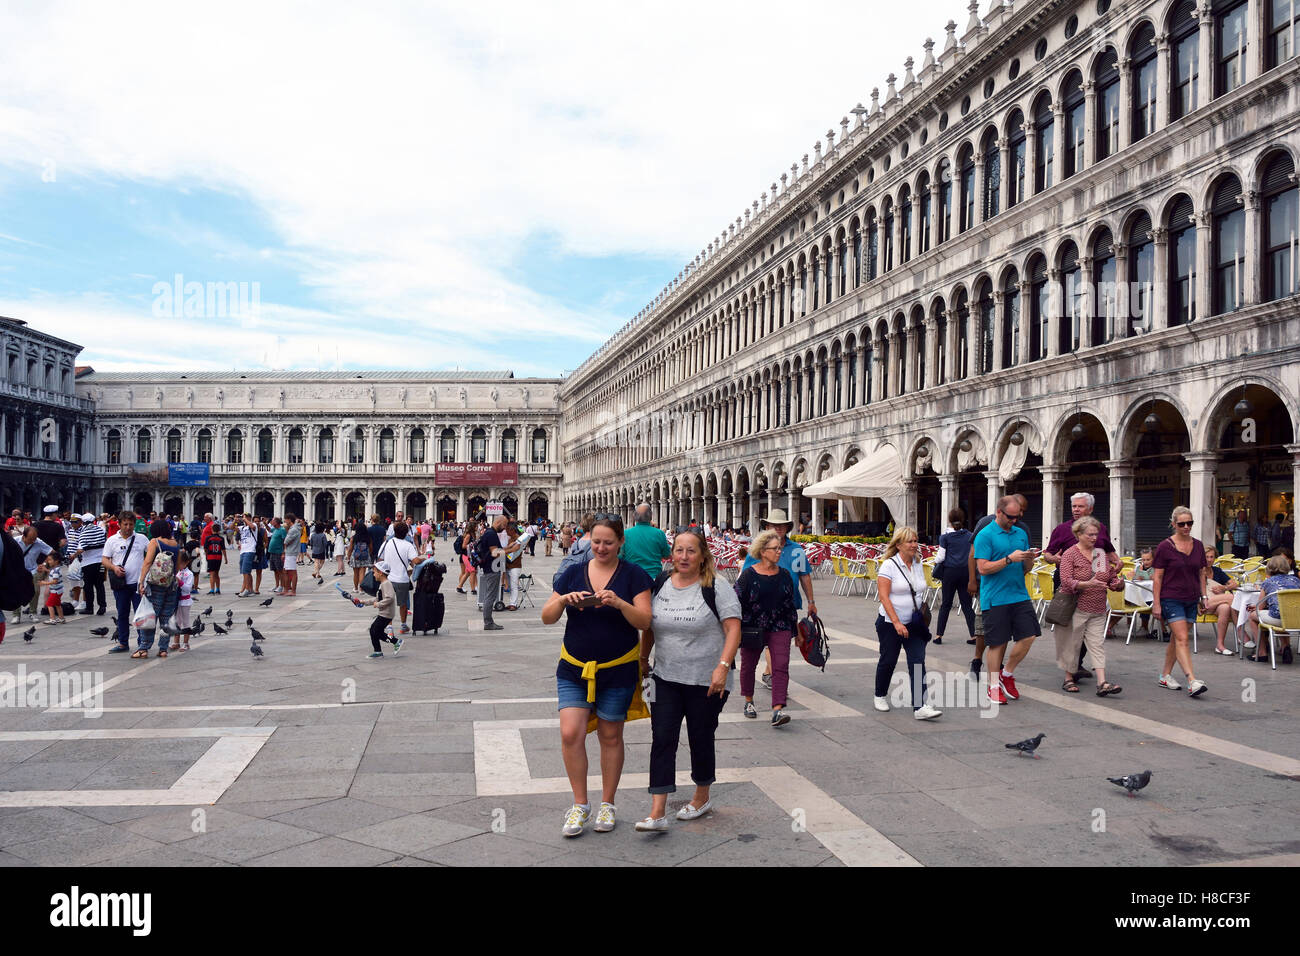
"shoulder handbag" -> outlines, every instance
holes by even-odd
[[[761,650],[764,646],[762,629],[758,625],[744,623],[742,618],[740,647],[754,651]],[[737,581],[737,590],[742,592],[742,602],[744,601],[743,592],[748,590],[753,581],[754,573],[752,567],[744,570]]]
[[[1044,621],[1053,625],[1065,627],[1071,626],[1074,614],[1077,608],[1078,592],[1067,592],[1063,590],[1056,590],[1044,614]]]
[[[932,614],[929,605],[918,606],[916,594],[906,570],[896,558],[890,559],[903,572],[911,593],[914,610],[913,623],[918,617],[924,626],[925,632],[924,636],[927,641],[931,638],[930,627]],[[910,635],[912,628],[912,621],[907,626]]]
[[[125,572],[120,578],[115,574],[111,574],[109,578],[111,590],[119,590],[128,589],[132,587],[126,580]],[[136,534],[132,534],[129,545],[121,566],[124,572],[134,547]]]

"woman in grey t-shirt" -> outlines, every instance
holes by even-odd
[[[740,605],[733,588],[724,581],[716,589],[713,562],[703,535],[693,530],[677,533],[672,550],[673,571],[652,598],[652,627],[643,632],[641,649],[642,671],[649,672],[648,659],[653,648],[652,743],[649,792],[652,796],[651,816],[635,824],[638,831],[667,830],[667,796],[676,790],[676,759],[683,716],[686,722],[691,755],[692,779],[697,786],[692,800],[677,813],[678,820],[693,820],[712,810],[709,790],[715,779],[714,733],[732,684],[731,672],[740,642]],[[704,588],[710,590],[717,613],[708,601]]]

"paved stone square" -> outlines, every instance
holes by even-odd
[[[948,682],[942,719],[916,722],[907,706],[883,715],[872,710],[875,602],[832,595],[830,578],[817,580],[818,606],[830,630],[833,657],[825,674],[799,660],[792,666],[791,724],[779,729],[743,717],[738,694],[727,703],[719,730],[715,814],[658,835],[637,834],[632,824],[648,812],[649,721],[630,724],[616,831],[564,840],[558,830],[571,799],[560,756],[552,677],[563,624],[545,628],[538,616],[557,557],[528,559],[536,608],[498,614],[504,632],[473,630],[475,606],[444,583],[449,612],[442,634],[411,637],[398,657],[367,660],[370,615],[311,582],[265,609],[230,595],[195,599],[198,612],[212,600],[218,622],[229,606],[268,635],[263,661],[253,661],[242,622],[229,637],[203,636],[189,653],[143,662],[106,653],[110,641],[86,633],[108,619],[78,616],[66,627],[41,626],[30,645],[12,625],[0,650],[0,673],[102,672],[102,716],[50,706],[0,707],[0,862],[9,865],[729,865],[982,864],[1187,865],[1247,861],[1281,865],[1300,863],[1300,698],[1295,667],[1269,667],[1207,653],[1214,639],[1203,640],[1194,665],[1210,691],[1198,700],[1156,686],[1164,646],[1143,638],[1107,642],[1108,676],[1125,688],[1119,698],[1062,694],[1049,637],[1042,638],[1016,674],[1023,698],[987,718],[980,706],[954,706],[953,695],[967,697],[965,627],[958,617],[941,647],[930,647],[929,666]],[[1152,785],[1132,800],[1104,778],[1153,769]],[[1003,745],[1045,731],[1040,760],[1018,757]],[[690,798],[684,733],[673,810]],[[755,701],[762,716],[771,703],[760,684]]]

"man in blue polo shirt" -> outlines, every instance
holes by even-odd
[[[1031,562],[1038,552],[1030,549],[1028,533],[1015,523],[1021,515],[1021,504],[1015,496],[1004,496],[998,502],[994,521],[977,534],[972,548],[980,579],[980,603],[984,626],[984,638],[988,651],[989,699],[999,705],[1019,698],[1014,679],[1014,671],[1041,631],[1024,581],[1025,569],[1023,562]],[[1013,640],[1015,645],[1003,669],[1006,645]]]
[[[774,509],[767,519],[763,519],[760,524],[765,527],[778,532],[781,536],[782,549],[778,565],[789,573],[794,583],[794,600],[796,611],[802,608],[800,589],[806,594],[810,613],[816,615],[816,610],[809,561],[802,546],[789,540],[788,535],[794,525],[783,510]],[[747,554],[742,564],[741,571],[757,563],[755,559]]]

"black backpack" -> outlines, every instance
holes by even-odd
[[[3,555],[0,559],[0,610],[13,611],[28,604],[34,595],[35,587],[32,574],[26,570],[23,552],[17,541],[9,534],[3,534]]]
[[[721,621],[716,602],[716,593],[714,587],[701,584],[701,589],[704,599],[716,618]],[[663,571],[657,576],[652,585],[652,602],[664,585],[671,578],[671,572]]]
[[[453,547],[455,552],[459,555],[465,555],[465,550],[463,537],[457,535]]]

